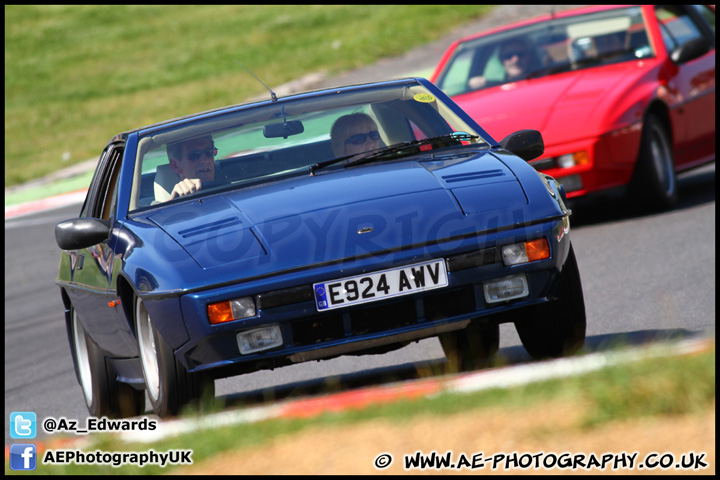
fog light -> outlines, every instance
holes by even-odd
[[[256,315],[255,303],[252,297],[243,297],[241,298],[208,304],[207,309],[208,317],[211,324],[218,324],[245,318],[251,317]]]
[[[582,181],[579,175],[568,175],[570,176],[561,177],[557,178],[558,182],[563,186],[566,192],[572,192],[583,189]]]
[[[279,325],[272,325],[248,331],[238,333],[236,337],[240,353],[244,355],[270,349],[282,345],[282,337]]]
[[[487,303],[496,303],[529,296],[529,289],[526,277],[522,274],[517,276],[508,277],[495,281],[483,284],[485,299]]]

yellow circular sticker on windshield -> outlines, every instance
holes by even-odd
[[[431,103],[435,101],[435,97],[432,95],[428,93],[419,93],[413,96],[414,100],[425,103]]]

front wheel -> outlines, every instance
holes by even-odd
[[[161,418],[178,415],[184,407],[198,401],[204,396],[210,397],[214,396],[214,381],[201,374],[194,374],[189,372],[176,358],[171,348],[162,337],[154,325],[142,301],[137,298],[135,312],[135,323],[142,366],[148,396],[155,412]]]
[[[499,346],[499,325],[495,323],[482,323],[473,320],[465,329],[451,332],[443,333],[438,336],[443,350],[451,365],[456,366],[457,370],[464,371],[487,367],[498,350]]]
[[[513,312],[516,317],[515,326],[524,347],[533,358],[538,359],[553,357],[559,357],[576,353],[584,344],[586,333],[586,318],[583,293],[577,262],[572,246],[570,246],[569,254],[560,274],[560,289],[558,298],[553,301]]]
[[[118,382],[114,371],[108,363],[104,352],[92,339],[87,333],[74,308],[71,309],[71,329],[76,375],[81,386],[86,405],[91,416],[98,417],[120,418],[136,416],[144,413],[145,401],[144,391],[136,389],[126,383]]]
[[[675,206],[678,197],[676,176],[671,143],[666,129],[660,121],[654,116],[649,116],[645,122],[641,139],[641,147],[631,185],[632,192],[636,201],[642,205],[655,209],[669,209]]]

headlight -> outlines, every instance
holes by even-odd
[[[555,192],[551,185],[550,181],[554,181],[553,177],[551,177],[548,175],[541,172],[537,172],[546,188],[549,194],[553,197],[556,197]]]
[[[573,153],[560,156],[556,159],[558,167],[563,168],[569,168],[580,165],[586,165],[589,161],[588,153],[585,151],[581,151]]]
[[[567,186],[561,183],[554,178],[541,172],[537,172],[542,180],[547,190],[551,196],[557,199],[556,190],[559,192],[561,202],[559,202],[563,211],[567,211],[566,205],[567,199],[566,194]],[[561,182],[566,182],[573,178],[577,178],[577,182],[581,184],[576,188],[571,188],[570,191],[573,191],[582,188],[582,186],[578,175],[572,175],[560,178]],[[554,183],[555,188],[552,187]]]
[[[509,266],[550,258],[550,251],[548,241],[544,238],[534,240],[515,244],[506,245],[502,247],[502,257],[504,265]]]
[[[255,303],[252,297],[243,297],[236,299],[208,304],[207,309],[208,317],[211,324],[218,324],[245,318],[251,317],[256,315]]]

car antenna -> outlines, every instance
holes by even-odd
[[[277,97],[275,93],[248,69],[246,67],[236,60],[234,61],[237,63],[259,82],[270,92],[272,101],[277,103]]]

